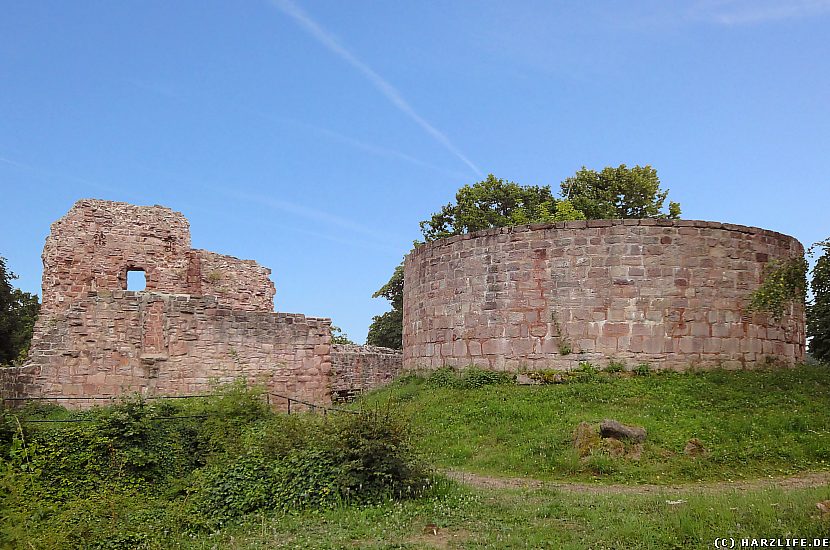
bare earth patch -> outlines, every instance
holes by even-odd
[[[433,529],[435,530],[428,530],[422,534],[408,539],[409,543],[417,544],[424,547],[441,549],[448,548],[452,548],[460,545],[470,538],[470,533],[464,530]]]
[[[576,493],[615,494],[652,494],[670,492],[682,493],[687,492],[707,492],[712,493],[728,491],[744,491],[771,488],[796,489],[818,487],[830,484],[830,471],[814,472],[791,477],[777,478],[764,478],[751,480],[712,482],[692,484],[665,485],[647,484],[636,485],[551,482],[528,478],[492,477],[455,470],[448,470],[444,472],[449,478],[470,486],[494,489],[535,489],[544,488]]]

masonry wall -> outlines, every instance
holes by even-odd
[[[331,358],[332,362],[332,382],[331,389],[332,395],[335,400],[347,401],[355,397],[359,393],[385,385],[403,372],[402,351],[383,347],[337,344],[332,346]]]
[[[275,288],[270,278],[271,270],[251,260],[241,260],[234,257],[198,249],[190,251],[190,278],[188,282],[188,292],[197,295],[215,296],[220,304],[235,309],[258,311],[272,311]]]
[[[91,199],[78,200],[64,217],[53,223],[43,251],[42,312],[60,311],[85,298],[90,291],[107,290],[127,290],[127,271],[145,271],[146,290],[176,294],[215,295],[221,304],[235,309],[273,311],[274,284],[269,279],[270,270],[252,262],[201,250],[192,250],[188,221],[182,214],[161,206],[138,206],[124,203]]]
[[[331,375],[330,340],[330,320],[293,314],[238,310],[225,307],[215,298],[148,292],[100,291],[77,303],[64,313],[53,315],[47,324],[39,326],[33,340],[32,353],[26,366],[27,379],[18,383],[17,392],[32,396],[108,397],[128,392],[147,394],[199,394],[209,392],[215,385],[242,378],[265,385],[273,392],[316,403],[329,403],[329,379]]]
[[[576,367],[581,360],[604,366],[610,360],[625,361],[631,368],[644,361],[661,368],[683,369],[692,366],[748,367],[772,359],[789,364],[802,359],[805,351],[804,308],[794,305],[778,323],[766,315],[745,313],[747,295],[759,286],[767,261],[804,255],[802,245],[791,237],[762,229],[714,222],[655,220],[598,220],[522,226],[489,230],[428,243],[412,251],[405,260],[403,360],[404,369],[476,365],[492,369],[509,370]]]
[[[189,224],[182,214],[160,206],[138,206],[116,202],[87,199],[78,201],[66,215],[53,224],[43,252],[43,305],[35,329],[29,357],[25,367],[0,371],[0,397],[107,397],[129,392],[149,394],[189,394],[210,392],[214,384],[242,378],[266,384],[271,391],[318,404],[329,403],[331,369],[330,320],[273,311],[274,285],[269,278],[270,270],[252,261],[190,248]],[[127,292],[127,271],[142,270],[146,276],[146,291]]]

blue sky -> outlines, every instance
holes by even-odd
[[[0,27],[0,248],[23,290],[40,292],[41,250],[50,224],[83,197],[167,205],[189,217],[194,246],[257,261],[273,269],[277,310],[332,317],[354,340],[363,341],[372,316],[388,309],[384,300],[370,298],[419,236],[418,224],[451,200],[456,190],[490,173],[524,184],[557,184],[582,166],[651,164],[683,209],[683,217],[755,225],[796,236],[806,245],[830,235],[827,212],[830,197],[830,0],[714,0],[619,2],[354,1],[266,0],[249,2],[22,2],[5,4]]]

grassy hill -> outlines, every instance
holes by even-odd
[[[251,548],[366,548],[389,549],[456,548],[711,548],[716,537],[816,538],[830,535],[830,514],[821,514],[816,504],[830,499],[830,422],[830,368],[802,366],[789,370],[671,374],[598,373],[586,367],[558,384],[517,387],[506,375],[473,370],[458,373],[443,369],[426,377],[410,376],[368,395],[353,406],[365,414],[284,415],[268,410],[257,390],[234,384],[209,399],[149,402],[137,399],[84,412],[41,405],[4,413],[0,425],[0,548]],[[606,417],[648,429],[644,446],[596,446],[582,457],[573,445],[573,430],[581,421],[595,425]],[[689,438],[699,438],[707,452],[693,458],[682,452]],[[782,483],[768,478],[801,473],[800,483]],[[417,454],[439,472],[429,476]],[[440,474],[449,468],[459,483]]]
[[[796,368],[758,371],[718,371],[683,373],[657,373],[635,376],[624,373],[598,373],[587,369],[565,378],[565,383],[521,387],[477,370],[464,374],[441,370],[428,377],[410,376],[363,398],[361,406],[388,408],[397,412],[413,427],[416,444],[436,466],[500,476],[526,476],[550,480],[596,480],[613,482],[660,483],[734,479],[783,475],[830,468],[830,368],[807,364]],[[599,449],[581,459],[573,444],[573,431],[580,422],[598,423],[606,418],[645,427],[649,435],[642,449],[626,449],[624,456],[615,457]],[[684,446],[695,437],[706,447],[705,455],[694,458],[684,455]]]

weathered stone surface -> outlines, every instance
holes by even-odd
[[[666,369],[764,364],[769,358],[790,365],[805,357],[804,308],[797,304],[778,321],[763,314],[749,314],[745,310],[748,295],[760,284],[767,261],[802,256],[804,247],[792,237],[757,228],[690,220],[604,220],[600,223],[563,222],[487,230],[425,244],[412,251],[405,260],[403,359],[406,370],[476,366],[493,369],[537,370],[550,369],[571,370],[584,360],[603,368],[611,359],[633,365],[644,363]]]
[[[334,400],[348,401],[361,392],[385,385],[402,372],[402,351],[383,347],[335,344],[331,349],[332,371],[332,383],[331,390]]]
[[[605,419],[600,423],[600,436],[603,438],[611,438],[619,440],[626,440],[635,443],[641,443],[645,441],[646,437],[646,430],[642,427],[626,425],[614,420]]]
[[[99,397],[137,391],[146,394],[193,394],[209,392],[215,384],[242,378],[266,385],[271,391],[318,404],[330,402],[331,355],[330,320],[273,311],[274,284],[268,278],[270,270],[250,261],[190,248],[189,224],[182,214],[160,206],[147,207],[90,199],[78,201],[66,216],[54,223],[43,252],[43,306],[34,331],[30,355],[24,368],[0,369],[0,397],[62,396]],[[126,291],[127,271],[142,270],[146,273],[146,291]],[[93,402],[75,401],[68,404],[85,406]]]
[[[600,436],[595,426],[583,421],[578,424],[574,431],[573,438],[574,446],[580,457],[586,457],[600,444]]]

